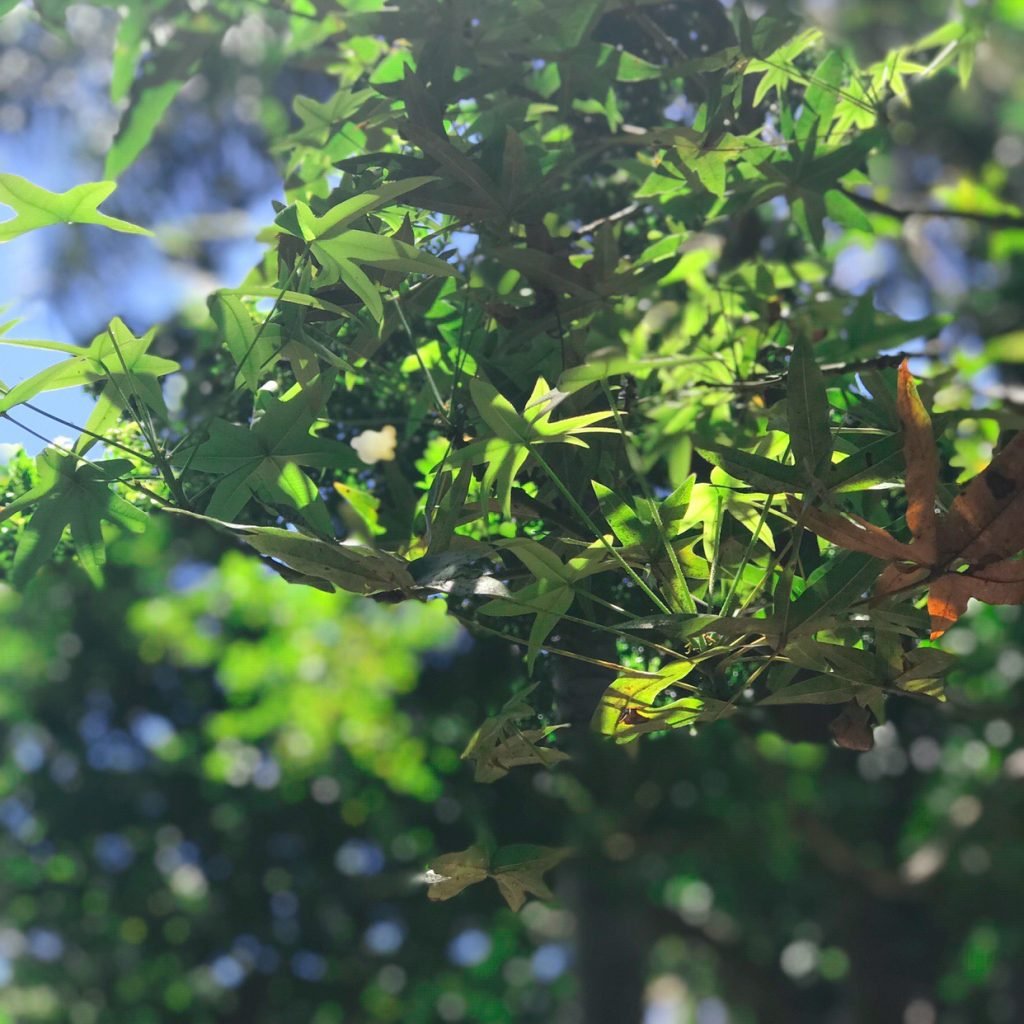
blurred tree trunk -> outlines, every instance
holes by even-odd
[[[569,764],[584,801],[593,796],[592,806],[568,817],[566,844],[574,847],[578,854],[566,864],[563,895],[576,920],[576,967],[584,1024],[640,1024],[643,1018],[648,955],[653,935],[638,874],[626,864],[608,859],[605,843],[616,827],[608,809],[617,805],[609,790],[620,788],[624,775],[630,775],[628,759],[590,731],[590,722],[602,693],[614,678],[614,673],[595,665],[567,659],[559,662],[554,679],[560,721],[571,723],[569,748],[573,759]],[[585,638],[575,637],[574,649],[587,650],[597,658],[617,662],[614,642],[590,634]]]

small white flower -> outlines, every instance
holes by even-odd
[[[386,425],[379,431],[365,430],[350,441],[351,446],[364,463],[371,464],[381,461],[394,461],[397,441],[397,431],[393,425]]]

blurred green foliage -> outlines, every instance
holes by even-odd
[[[168,534],[166,525],[114,545],[102,602],[74,567],[46,571],[22,598],[4,589],[3,762],[0,771],[0,1009],[11,1022],[278,1021],[286,1017],[319,1022],[572,1021],[585,997],[571,971],[591,921],[574,896],[572,861],[556,872],[556,903],[529,902],[517,917],[480,885],[447,904],[427,903],[420,872],[440,853],[478,842],[532,840],[584,850],[609,927],[621,927],[644,954],[648,1013],[693,1022],[716,1012],[733,1022],[877,1020],[906,1007],[944,1022],[1014,1021],[1024,936],[1014,895],[1024,848],[1024,711],[1017,684],[1024,671],[1019,609],[983,609],[951,632],[946,645],[962,658],[947,713],[901,703],[871,752],[857,756],[822,745],[812,724],[796,714],[651,741],[629,759],[614,751],[574,770],[519,769],[492,787],[481,788],[457,754],[484,715],[495,712],[522,670],[498,643],[459,648],[434,604],[389,606],[289,585],[251,558],[215,544],[196,549],[194,530]]]

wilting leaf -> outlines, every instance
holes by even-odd
[[[885,530],[858,516],[841,514],[822,509],[802,508],[795,502],[790,503],[790,512],[806,528],[837,545],[851,551],[856,551],[882,559],[897,559],[915,561],[915,552],[911,546],[897,541]]]
[[[433,861],[425,876],[428,886],[428,898],[433,901],[445,901],[457,895],[469,886],[484,880],[488,877],[489,855],[478,846],[472,846],[463,851],[441,855]]]
[[[404,560],[385,552],[361,546],[327,541],[281,528],[237,525],[179,510],[172,510],[177,514],[199,519],[240,540],[267,557],[284,563],[297,573],[308,578],[309,585],[323,589],[322,584],[326,583],[356,594],[367,595],[407,590],[415,585]]]
[[[555,748],[537,745],[555,731],[566,726],[558,725],[522,730],[517,723],[529,718],[536,718],[536,713],[524,698],[535,687],[531,687],[523,693],[513,696],[497,715],[489,718],[476,730],[460,757],[475,763],[474,779],[478,782],[493,782],[505,776],[511,768],[533,764],[548,766],[568,759],[569,755]]]
[[[545,900],[553,899],[553,895],[543,878],[544,874],[570,855],[571,851],[565,848],[552,848],[522,844],[500,848],[491,860],[491,875],[512,911],[518,911],[525,902],[528,893]]]
[[[471,885],[492,877],[511,909],[518,912],[529,893],[541,899],[552,899],[552,893],[543,878],[544,874],[571,854],[569,849],[519,844],[502,848],[490,855],[479,846],[472,846],[461,852],[441,855],[433,861],[425,876],[428,887],[428,898],[435,901],[448,900]]]

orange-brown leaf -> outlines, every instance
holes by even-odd
[[[879,576],[875,584],[873,593],[876,598],[881,598],[897,592],[904,592],[923,582],[930,574],[929,567],[903,562],[894,562],[885,568]]]
[[[858,516],[846,516],[820,509],[809,508],[801,509],[791,506],[793,513],[806,528],[839,546],[886,560],[919,561],[918,554],[912,546],[898,541],[886,531]]]
[[[928,597],[928,610],[931,620],[931,639],[935,640],[953,625],[967,609],[969,600],[972,595],[971,586],[967,577],[960,574],[950,573],[935,581],[930,587]]]
[[[933,564],[937,556],[937,525],[935,507],[939,460],[930,417],[920,398],[906,359],[899,366],[897,400],[897,411],[903,427],[906,473],[907,523],[919,552],[918,560],[924,564]]]
[[[1024,549],[1024,430],[1015,436],[997,455],[986,469],[971,480],[967,487],[955,500],[941,530],[941,546],[944,560],[956,558],[984,565],[1013,555]]]
[[[929,593],[928,608],[932,622],[931,638],[935,639],[951,626],[966,610],[971,597],[989,604],[1011,605],[1024,604],[1024,560],[1008,559],[968,573],[948,573],[932,584]]]

